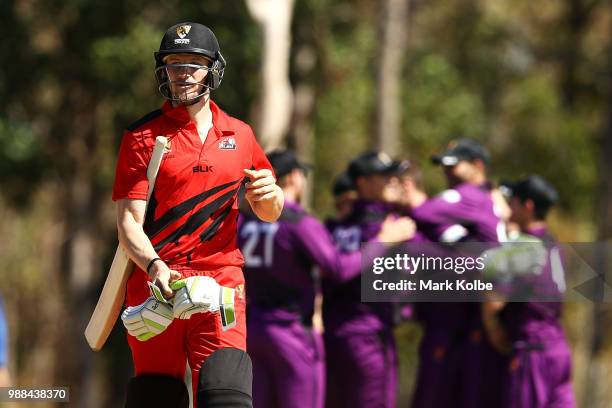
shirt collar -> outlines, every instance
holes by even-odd
[[[212,114],[212,119],[214,132],[217,137],[228,136],[234,135],[235,133],[230,124],[230,118],[226,113],[222,111],[214,101],[210,100],[210,107]],[[169,117],[183,124],[185,124],[191,121],[191,119],[184,105],[179,105],[173,108],[171,101],[166,101],[161,108],[163,113]]]

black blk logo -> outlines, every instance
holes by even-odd
[[[202,173],[213,172],[213,166],[211,165],[207,165],[201,166],[203,165],[193,166],[193,173]]]

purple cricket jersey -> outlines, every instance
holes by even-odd
[[[419,364],[416,387],[412,406],[416,408],[445,407],[449,406],[464,407],[477,407],[486,406],[485,385],[493,389],[499,385],[498,379],[485,379],[488,364],[497,365],[497,357],[485,340],[480,317],[480,303],[451,303],[439,302],[437,303],[418,303],[414,305],[415,316],[424,325],[424,333],[419,350]],[[505,240],[505,227],[497,215],[488,185],[479,186],[467,183],[463,183],[428,200],[420,206],[413,209],[410,214],[415,221],[420,232],[432,241],[439,242],[497,242]]]
[[[509,302],[502,311],[500,317],[512,342],[541,342],[556,341],[564,338],[563,330],[560,322],[562,303],[553,301],[538,302],[534,301],[527,302]],[[535,276],[530,285],[534,287],[534,296],[540,295],[549,300],[557,299],[561,300],[565,284],[559,249],[555,244],[544,228],[529,230],[528,234],[541,239],[548,248],[548,260],[539,275]]]
[[[255,406],[311,407],[322,408],[324,401],[324,388],[325,382],[323,341],[320,334],[311,329],[311,324],[318,279],[315,274],[315,267],[319,267],[328,280],[340,282],[358,275],[360,270],[361,256],[359,252],[346,254],[338,253],[329,233],[317,219],[310,215],[297,203],[286,202],[279,220],[273,223],[262,222],[252,215],[243,215],[239,221],[238,241],[245,260],[244,274],[246,283],[248,336],[247,347],[252,359],[254,372],[253,395]]]
[[[398,310],[392,303],[361,303],[361,282],[359,276],[353,279],[344,283],[333,282],[329,279],[323,279],[323,317],[325,329],[324,337],[327,356],[326,373],[327,385],[326,408],[352,407],[359,408],[379,407],[384,408],[395,408],[397,389],[397,353],[392,329],[396,320],[395,314]],[[377,235],[387,215],[394,211],[394,206],[378,202],[367,202],[359,200],[354,203],[352,215],[340,222],[328,222],[327,224],[339,249],[345,253],[354,253],[359,250],[362,243],[369,241]]]
[[[571,381],[571,352],[560,321],[562,304],[554,301],[542,302],[509,302],[500,313],[500,318],[513,345],[513,353],[504,366],[502,372],[502,388],[498,406],[512,408],[528,407],[541,408],[552,406],[563,408],[572,408],[576,406]],[[529,230],[528,234],[541,239],[548,248],[548,260],[541,272],[530,283],[537,293],[549,299],[561,299],[565,284],[559,249],[544,228]]]
[[[411,215],[417,224],[418,229],[433,241],[453,242],[468,240],[478,242],[497,242],[505,240],[505,228],[496,212],[488,185],[479,186],[468,183],[462,183],[454,188],[446,190],[435,197],[428,200],[420,206],[413,209]],[[462,226],[462,229],[454,226]]]
[[[453,189],[449,189],[426,201],[420,206],[413,209],[410,214],[417,224],[418,230],[426,237],[435,242],[463,242],[467,241],[480,242],[497,242],[505,240],[505,227],[497,215],[488,185],[479,186],[468,183],[462,183]],[[480,328],[480,313],[478,304],[468,303],[459,304],[451,303],[423,303],[415,305],[415,316],[427,326],[447,328],[460,331],[466,331]]]
[[[253,216],[243,215],[239,222],[238,242],[245,259],[244,271],[247,287],[247,301],[250,315],[264,314],[270,317],[277,317],[282,320],[287,319],[309,320],[312,316],[315,291],[315,282],[314,267],[318,266],[326,278],[334,282],[342,282],[360,274],[361,253],[342,254],[338,252],[329,233],[317,219],[305,211],[299,204],[287,202],[278,221],[274,223],[263,222]]]
[[[322,284],[324,296],[323,309],[323,319],[326,332],[342,335],[353,333],[369,333],[385,329],[394,325],[395,318],[393,305],[386,303],[361,303],[361,287],[360,274],[351,280],[340,283],[324,278]],[[352,215],[340,222],[328,222],[328,226],[338,249],[345,254],[355,253],[360,250],[362,244],[374,238],[378,233],[387,215],[395,209],[393,205],[380,202],[369,202],[358,200],[354,203]]]

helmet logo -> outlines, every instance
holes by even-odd
[[[191,28],[191,26],[189,25],[182,25],[178,27],[177,26],[176,32],[177,34],[181,39],[185,37],[189,32]]]
[[[378,159],[385,165],[390,165],[392,162],[391,158],[384,152],[379,152],[377,155]]]

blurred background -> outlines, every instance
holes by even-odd
[[[223,83],[213,97],[225,111],[251,124],[266,151],[278,146],[293,147],[304,160],[314,164],[309,206],[321,218],[331,213],[330,183],[351,157],[367,148],[381,148],[394,157],[408,157],[422,166],[428,191],[433,194],[444,187],[442,174],[427,159],[455,137],[466,136],[482,140],[492,152],[492,180],[537,173],[550,180],[560,193],[561,203],[550,220],[553,233],[564,242],[607,240],[612,236],[612,35],[612,2],[603,0],[455,0],[231,0],[183,1],[1,0],[0,9],[0,283],[9,327],[9,370],[14,384],[22,386],[71,386],[71,407],[122,407],[125,383],[133,373],[124,331],[118,325],[102,352],[92,353],[82,334],[96,301],[117,244],[114,207],[110,197],[118,146],[123,128],[163,102],[155,87],[153,55],[166,28],[180,21],[198,21],[214,29],[228,63]],[[575,391],[581,407],[612,407],[612,304],[567,303],[564,321],[573,350]],[[400,406],[408,406],[414,380],[419,327],[408,322],[397,330],[401,359]]]

